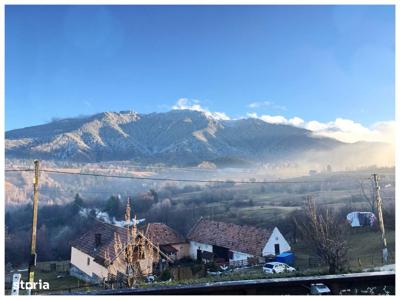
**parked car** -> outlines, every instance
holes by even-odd
[[[145,277],[145,282],[148,283],[152,283],[156,280],[156,276],[154,275],[149,275]]]
[[[268,262],[270,263],[266,263],[263,267],[263,271],[267,273],[276,273],[291,272],[295,272],[296,270],[296,269],[284,263],[278,262]]]
[[[331,292],[331,291],[325,284],[321,283],[317,283],[315,284],[311,284],[310,291],[311,295],[323,295],[330,294]]]

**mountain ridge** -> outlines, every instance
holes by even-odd
[[[307,151],[324,151],[351,144],[347,144],[331,138],[317,136],[311,131],[289,125],[273,124],[254,118],[249,118],[233,120],[221,120],[203,112],[190,110],[172,110],[168,112],[141,114],[132,111],[110,112],[105,112],[83,117],[61,119],[46,124],[7,131],[5,135],[6,153],[6,158],[31,158],[68,160],[82,162],[94,162],[124,160],[142,161],[148,163],[162,163],[180,165],[196,165],[204,161],[233,160],[255,162],[265,162],[291,158]]]

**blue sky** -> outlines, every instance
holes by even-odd
[[[186,104],[195,104],[213,111],[222,112],[233,118],[249,115],[280,116],[289,119],[297,117],[309,122],[315,120],[327,125],[339,118],[353,121],[369,128],[377,122],[394,120],[394,6],[125,6],[6,6],[6,95],[5,100],[6,130],[40,124],[49,121],[54,117],[68,117],[106,111],[133,110],[143,113],[169,110],[180,98],[186,98]]]

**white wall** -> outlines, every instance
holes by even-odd
[[[92,257],[77,249],[73,247],[71,247],[71,263],[83,272],[92,277],[93,275],[94,274],[101,278],[107,277],[108,273],[107,268],[95,262],[93,257]],[[89,257],[90,261],[89,265],[87,265],[87,260]]]
[[[275,255],[275,247],[274,245],[278,243],[280,246],[280,253],[290,251],[291,247],[290,246],[286,240],[280,232],[277,227],[275,227],[272,233],[263,250],[262,253],[263,256],[274,255]]]
[[[197,250],[199,249],[203,251],[213,252],[213,246],[208,244],[205,244],[193,241],[190,241],[190,245],[189,252],[190,257],[195,260],[197,259]],[[229,262],[246,260],[248,258],[253,257],[253,255],[248,254],[236,251],[231,250],[229,250],[233,252],[233,259],[228,260],[231,261]]]
[[[235,251],[231,251],[233,252],[233,259],[228,260],[231,262],[236,261],[238,261],[247,260],[247,258],[250,258],[254,256],[252,255],[240,252]]]
[[[181,243],[177,244],[172,244],[171,246],[178,250],[176,257],[178,260],[189,256],[189,251],[190,245],[187,243]]]
[[[212,249],[212,245],[205,244],[193,241],[190,241],[189,254],[192,259],[196,260],[197,258],[197,250],[199,249],[203,251],[205,251],[212,252],[213,248]]]

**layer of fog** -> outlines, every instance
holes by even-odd
[[[285,179],[302,176],[307,176],[321,173],[345,171],[350,171],[364,168],[393,167],[395,159],[394,147],[389,144],[377,143],[373,144],[355,143],[351,147],[345,146],[329,151],[314,151],[300,154],[296,157],[285,160],[269,162],[246,168],[212,168],[213,164],[202,164],[205,168],[198,168],[194,167],[180,168],[157,166],[137,166],[128,162],[113,162],[97,164],[77,164],[65,163],[56,165],[52,162],[42,162],[42,168],[58,168],[75,172],[89,172],[105,174],[161,178],[184,179],[191,179],[195,182],[186,182],[120,179],[72,175],[53,174],[42,172],[40,179],[40,205],[58,204],[71,202],[77,193],[88,199],[107,199],[112,195],[128,196],[136,193],[147,192],[151,189],[158,190],[168,185],[184,186],[189,185],[206,185],[195,180],[224,181],[228,180],[243,181],[265,181]],[[6,197],[6,204],[8,208],[31,202],[33,197],[32,172],[17,172],[15,173],[6,173],[5,191]],[[27,167],[32,167],[32,161],[6,160],[6,168]]]

